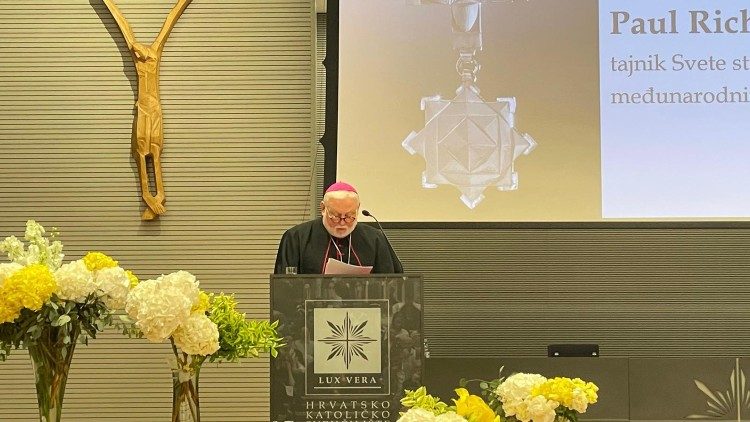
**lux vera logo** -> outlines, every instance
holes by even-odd
[[[308,300],[305,305],[307,336],[305,357],[306,361],[306,395],[390,395],[390,376],[388,331],[389,311],[388,300],[375,300],[344,300],[338,301],[316,300]]]
[[[330,335],[318,341],[331,347],[331,352],[328,356],[327,360],[329,361],[340,356],[343,361],[347,370],[349,369],[353,358],[356,357],[369,361],[365,348],[368,344],[379,341],[376,339],[364,335],[364,331],[369,321],[365,320],[356,324],[353,323],[350,317],[350,312],[347,311],[343,321],[340,325],[328,320],[326,322],[332,331]]]
[[[379,373],[381,369],[381,329],[381,308],[318,308],[314,309],[315,335],[314,349],[316,374],[325,373],[341,374],[354,373]]]

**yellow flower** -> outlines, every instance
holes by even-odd
[[[545,382],[532,389],[531,395],[542,395],[549,400],[553,400],[570,409],[574,408],[574,403],[580,404],[585,397],[586,404],[595,404],[598,398],[597,394],[598,388],[594,383],[584,381],[579,378],[572,379],[561,377],[556,377]]]
[[[400,400],[403,406],[409,408],[420,408],[433,413],[435,415],[440,415],[446,413],[448,410],[448,406],[438,398],[428,394],[425,386],[422,386],[415,390],[405,390],[405,396]]]
[[[196,311],[205,312],[209,309],[211,296],[204,291],[200,291],[199,294],[197,303],[191,308],[191,313]]]
[[[85,263],[88,270],[93,272],[101,269],[114,267],[118,267],[118,262],[106,255],[100,252],[89,252],[83,259],[84,263]]]
[[[599,389],[597,385],[592,382],[586,382],[577,378],[573,381],[582,389],[586,396],[589,404],[595,404],[598,400],[598,395],[597,393]]]
[[[126,270],[126,274],[130,282],[130,284],[129,288],[132,289],[136,287],[139,283],[139,279],[137,277],[132,271],[128,270]]]
[[[458,399],[453,399],[456,406],[456,413],[471,422],[499,422],[500,418],[484,401],[481,397],[474,395],[470,395],[468,391],[464,388],[459,388],[454,391],[458,394]]]
[[[11,322],[16,320],[20,315],[20,308],[10,303],[7,298],[4,290],[0,290],[0,323]]]
[[[40,309],[56,290],[57,286],[49,267],[43,264],[34,264],[23,268],[11,274],[5,281],[0,289],[0,323],[8,322],[12,322],[20,315],[20,311],[25,308],[36,311]]]

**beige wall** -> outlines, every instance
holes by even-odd
[[[235,292],[250,318],[267,318],[268,274],[272,268],[277,240],[284,228],[307,218],[311,212],[314,75],[313,59],[315,24],[312,0],[194,0],[173,30],[162,57],[161,84],[165,134],[163,166],[168,212],[158,222],[140,222],[142,208],[130,146],[135,77],[133,66],[121,35],[101,0],[19,1],[0,3],[0,236],[20,235],[28,217],[61,230],[67,258],[76,259],[89,250],[106,251],[144,279],[180,269],[194,272],[208,291]],[[156,345],[107,332],[88,347],[81,346],[76,352],[66,397],[64,421],[164,421],[170,416],[171,382],[166,358],[171,354],[167,344]],[[207,366],[202,373],[201,396],[204,421],[268,421],[267,358],[235,365]],[[0,363],[0,380],[4,393],[0,413],[2,421],[31,421],[36,417],[33,373],[25,352],[19,350],[9,362]],[[116,0],[140,40],[150,42],[159,29],[174,0]]]

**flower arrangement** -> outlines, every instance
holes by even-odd
[[[399,422],[463,422],[554,422],[577,422],[579,414],[585,413],[589,405],[596,403],[598,399],[598,388],[594,383],[575,378],[554,377],[550,379],[537,374],[517,373],[506,378],[502,377],[489,381],[478,380],[484,398],[476,395],[471,395],[465,387],[471,381],[461,380],[461,387],[455,390],[458,398],[453,400],[456,405],[450,406],[435,397],[428,394],[425,386],[413,391],[408,390],[401,402],[409,410],[401,415]]]
[[[137,282],[137,277],[119,267],[117,261],[100,252],[90,252],[81,259],[63,264],[63,245],[57,238],[57,230],[47,233],[44,227],[30,219],[26,225],[24,238],[28,245],[14,236],[7,237],[0,244],[0,251],[6,253],[11,262],[0,264],[0,361],[4,361],[13,349],[28,348],[36,374],[36,386],[41,420],[59,420],[67,378],[75,347],[79,341],[85,344],[112,322],[112,312],[123,308],[131,285]]]
[[[200,421],[198,386],[200,369],[204,362],[228,361],[232,362],[266,353],[277,356],[277,349],[282,346],[276,330],[278,324],[265,321],[251,321],[246,319],[245,315],[236,310],[237,303],[233,296],[224,294],[212,295],[200,290],[198,281],[194,275],[184,270],[141,282],[135,286],[127,297],[125,308],[127,315],[122,317],[124,333],[131,336],[144,337],[153,342],[162,342],[169,339],[174,354],[173,379],[173,421]]]

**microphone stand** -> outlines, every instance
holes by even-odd
[[[392,257],[394,258],[398,268],[394,268],[395,273],[403,273],[403,266],[391,243],[382,226],[376,217],[367,210],[362,210],[363,215],[374,219],[378,226],[382,234],[383,234],[390,249]]]

